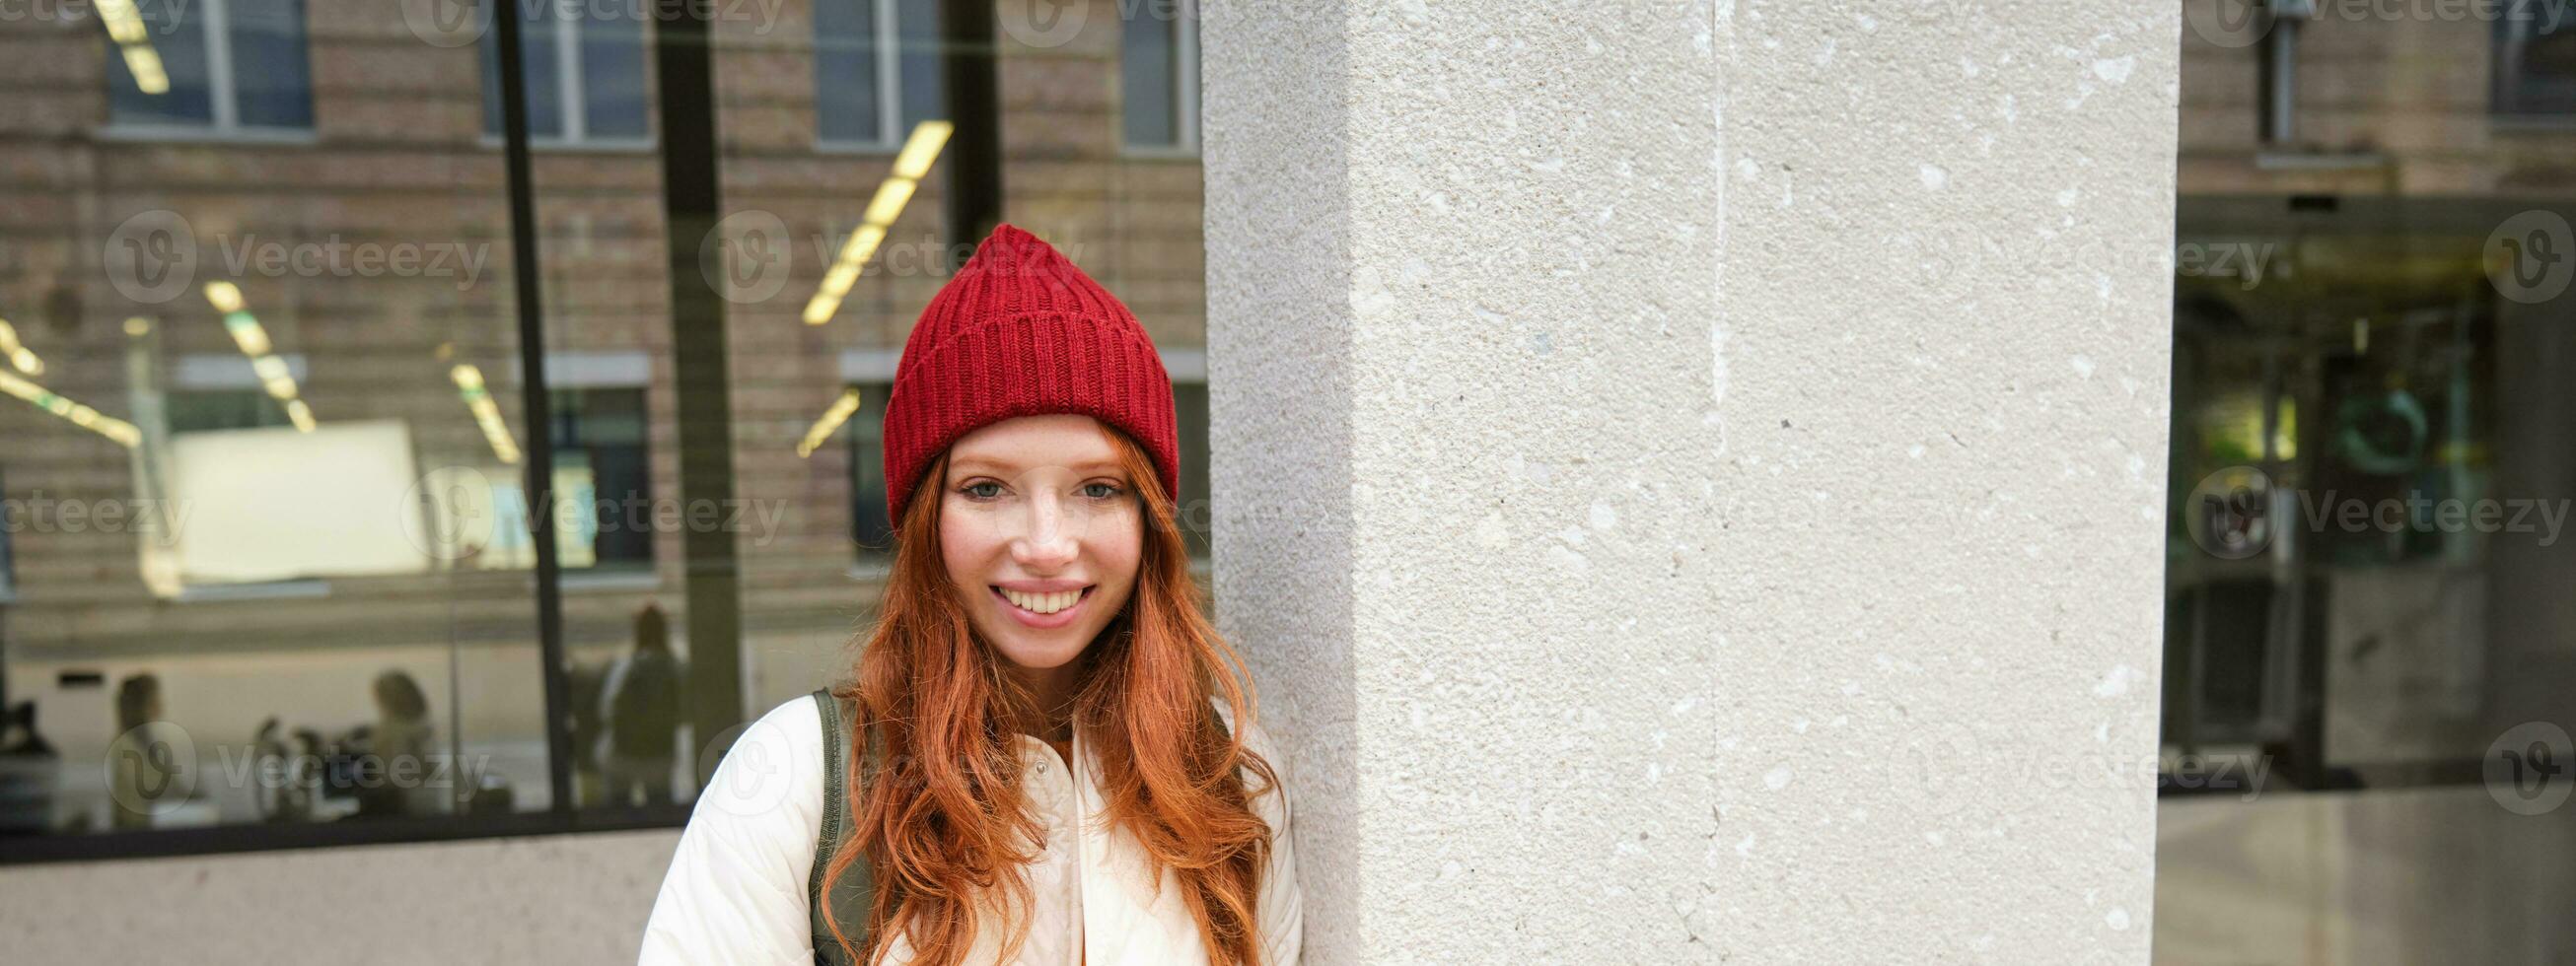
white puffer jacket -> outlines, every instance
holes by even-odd
[[[697,800],[646,925],[640,964],[810,964],[814,961],[807,885],[819,834],[824,792],[822,718],[810,694],[780,704],[746,729]],[[1034,736],[1020,735],[1025,787],[1049,832],[1047,849],[1028,871],[1035,906],[1028,941],[1008,966],[1198,966],[1209,961],[1196,925],[1184,903],[1176,874],[1165,869],[1158,895],[1133,838],[1076,819],[1101,814],[1102,799],[1089,766],[1070,776],[1056,750]],[[1290,765],[1255,724],[1245,742],[1268,761],[1280,779],[1281,795],[1261,795],[1253,805],[1275,836],[1258,897],[1258,924],[1267,966],[1297,966],[1301,949],[1302,917],[1293,846]],[[1000,929],[981,928],[968,963],[999,964]],[[887,963],[898,966],[912,962],[910,945],[899,938]],[[1088,746],[1077,736],[1074,757],[1089,763]],[[989,904],[978,923],[1000,921]],[[1217,712],[1231,725],[1231,716],[1221,703]]]

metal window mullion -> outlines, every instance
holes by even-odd
[[[1174,109],[1178,115],[1175,126],[1176,148],[1193,151],[1199,147],[1199,42],[1197,0],[1184,0],[1176,8],[1174,31],[1175,54]]]
[[[207,54],[208,90],[213,131],[223,133],[234,132],[239,126],[238,107],[235,103],[227,0],[204,0],[205,34]]]
[[[558,0],[552,6],[559,23],[556,37],[559,98],[559,111],[563,119],[562,138],[568,142],[579,142],[587,139],[586,96],[580,52],[580,31],[586,25],[576,0]]]
[[[529,527],[535,556],[534,585],[546,728],[549,811],[568,822],[575,806],[571,757],[574,753],[566,722],[571,705],[563,626],[560,555],[554,521],[552,412],[545,347],[538,237],[532,179],[522,22],[515,12],[503,8],[495,13],[504,146],[504,162],[521,367],[522,418],[527,440],[523,485],[528,496],[530,519],[546,524]]]
[[[861,0],[873,4],[878,82],[877,92],[880,109],[880,130],[878,139],[882,144],[893,145],[906,135],[903,126],[901,93],[899,88],[902,50],[897,13],[898,0]]]

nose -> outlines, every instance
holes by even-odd
[[[1073,563],[1079,548],[1081,514],[1068,513],[1059,495],[1045,490],[1027,502],[1028,510],[1021,533],[1011,544],[1014,561],[1030,571],[1045,572],[1061,569]]]

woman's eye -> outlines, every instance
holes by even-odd
[[[1085,486],[1087,493],[1097,499],[1113,499],[1121,495],[1124,491],[1119,485],[1107,483],[1092,483]],[[1096,489],[1105,492],[1088,493]]]
[[[977,499],[990,499],[996,497],[998,493],[987,494],[980,492],[983,488],[990,487],[998,490],[1000,484],[987,481],[967,485],[959,491]]]

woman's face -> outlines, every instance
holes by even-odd
[[[1016,417],[977,428],[952,445],[941,493],[940,539],[943,559],[976,629],[1012,663],[1034,672],[1060,668],[1076,658],[1125,606],[1138,573],[1143,534],[1141,502],[1120,466],[1110,433],[1093,418],[1075,413]]]

